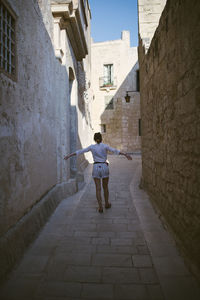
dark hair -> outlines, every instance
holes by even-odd
[[[100,132],[96,133],[94,135],[94,141],[98,143],[98,144],[102,142],[102,136]]]

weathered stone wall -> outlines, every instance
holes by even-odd
[[[87,17],[88,23],[87,21],[87,26],[88,27],[84,26],[88,50],[88,54],[84,60],[78,63],[77,77],[78,81],[78,105],[77,103],[78,111],[77,109],[78,115],[78,139],[76,147],[76,151],[78,149],[84,148],[91,144],[93,140],[93,132],[91,118],[91,110],[92,110],[91,106],[93,94],[91,84],[91,26],[90,21],[91,15],[89,3],[88,1],[85,1],[85,5],[86,7],[85,12]],[[77,166],[78,172],[77,177],[81,180],[81,172],[85,167],[91,159],[91,153],[87,153],[82,155],[77,158]]]
[[[1,188],[1,224],[0,231],[2,235],[25,214],[35,202],[58,182],[57,165],[57,158],[60,146],[57,142],[56,134],[60,136],[61,126],[59,119],[60,117],[59,111],[64,110],[63,117],[66,121],[68,111],[64,109],[67,98],[68,92],[64,79],[67,75],[66,70],[55,58],[53,47],[47,31],[43,24],[40,10],[38,5],[24,1],[9,1],[13,9],[16,13],[18,17],[16,30],[17,44],[17,81],[12,81],[2,73],[0,82],[1,90]]]
[[[4,74],[0,72],[0,237],[0,267],[0,277],[7,271],[21,254],[36,232],[56,206],[62,199],[77,190],[76,180],[70,180],[70,163],[63,160],[64,155],[70,152],[70,117],[71,107],[74,106],[77,117],[74,135],[77,145],[82,139],[82,133],[80,123],[85,126],[85,141],[89,141],[90,125],[87,119],[87,107],[80,108],[78,102],[79,95],[78,64],[70,42],[65,30],[59,31],[60,47],[62,51],[62,60],[58,60],[55,55],[55,39],[54,24],[51,9],[50,0],[31,1],[17,0],[6,1],[17,15],[16,25],[17,65],[17,81],[12,80]],[[69,75],[69,68],[73,69],[74,73],[73,92],[70,98]],[[85,61],[80,72],[85,73],[84,67],[88,65]],[[45,197],[45,205],[39,204],[44,202]]]
[[[138,133],[139,131],[140,107],[140,98],[139,93],[135,93],[134,99],[135,100],[131,99],[130,103],[126,103],[123,94],[121,98],[115,97],[114,100],[114,110],[105,110],[101,117],[101,123],[106,124],[106,133],[102,134],[103,138],[103,142],[123,151],[131,152],[134,151],[140,151],[140,137]]]
[[[166,0],[138,0],[138,9],[139,25],[138,23],[140,37],[146,50],[147,49],[148,49],[155,31],[158,25],[160,17],[166,3]]]
[[[159,25],[146,55],[140,39],[139,56],[141,87],[142,146],[143,170],[143,184],[175,233],[180,244],[196,267],[200,268],[200,188],[200,99],[199,95],[200,89],[200,54],[199,50],[200,40],[199,22],[200,2],[196,1],[184,0],[180,1],[168,1],[161,17]]]
[[[130,33],[127,31],[123,31],[121,40],[108,41],[99,43],[92,43],[92,53],[91,57],[92,61],[92,87],[94,94],[94,99],[92,105],[92,125],[95,132],[101,131],[103,135],[103,142],[107,143],[113,147],[130,152],[140,150],[140,145],[141,143],[139,133],[140,105],[140,94],[137,90],[137,72],[139,68],[138,61],[137,47],[130,47]],[[101,80],[98,79],[105,75],[104,74],[104,64],[113,64],[113,73],[114,83],[112,87],[100,87]],[[131,96],[130,103],[126,103],[125,98],[127,91],[133,91],[128,94]],[[107,99],[113,99],[113,105],[108,109]],[[105,133],[103,127],[107,128]]]

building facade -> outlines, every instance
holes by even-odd
[[[95,132],[101,132],[103,135],[103,141],[108,144],[119,149],[130,152],[140,150],[140,109],[139,76],[139,69],[138,62],[137,47],[130,47],[130,35],[129,31],[123,31],[120,40],[108,41],[97,43],[92,43],[91,49],[92,69],[92,77],[91,75],[93,93],[92,112],[92,125]],[[130,102],[126,102],[125,97],[129,90],[128,96],[130,96]]]
[[[1,0],[0,5],[0,109],[0,151],[1,155],[0,170],[0,239],[1,275],[2,277],[18,258],[60,200],[77,190],[77,178],[81,178],[80,171],[84,169],[86,164],[83,156],[77,165],[75,160],[68,162],[63,161],[64,155],[77,148],[86,146],[91,141],[92,131],[90,118],[90,59],[90,8],[87,0],[59,1],[42,0],[38,1],[12,0]]]
[[[160,211],[168,225],[174,233],[181,250],[185,253],[190,266],[196,274],[200,275],[200,237],[199,233],[200,225],[200,163],[200,117],[200,101],[199,95],[200,83],[199,78],[200,70],[199,41],[200,34],[199,25],[200,2],[187,0],[179,1],[167,1],[161,17],[157,17],[157,28],[153,23],[154,33],[152,40],[144,40],[149,37],[144,25],[152,20],[151,12],[154,13],[156,9],[160,9],[165,1],[154,0],[150,1],[138,0],[139,14],[139,27],[140,41],[139,52],[141,99],[142,139],[142,185],[148,192],[153,202]],[[147,3],[150,10],[149,14],[144,14]]]

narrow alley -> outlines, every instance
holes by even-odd
[[[135,153],[131,162],[122,157],[110,156],[110,200],[112,204],[111,209],[105,210],[103,214],[98,214],[95,193],[95,187],[91,175],[91,164],[85,171],[85,187],[74,195],[62,201],[36,239],[26,252],[23,258],[10,275],[1,288],[0,295],[0,300],[71,300],[86,299],[101,300],[105,299],[138,300],[195,300],[200,299],[200,291],[197,283],[184,264],[183,260],[177,251],[173,239],[163,226],[158,216],[154,211],[147,195],[139,186],[141,175],[141,156]]]
[[[79,300],[83,299],[100,300],[200,300],[200,99],[199,95],[200,53],[200,33],[199,29],[200,1],[142,0],[111,1],[79,0],[0,0],[0,300]],[[115,151],[131,160],[128,154],[132,153],[133,160],[129,161],[122,156],[109,156],[110,164],[109,186],[111,207],[100,214],[97,205],[95,185],[91,176],[93,163],[106,163],[108,146],[103,146],[104,153],[95,160],[93,152],[80,155],[81,151],[98,140],[121,152]],[[104,179],[105,196],[107,192],[108,168],[104,164],[105,174],[94,175],[99,199],[99,177]],[[100,133],[101,139],[94,139],[95,133]]]

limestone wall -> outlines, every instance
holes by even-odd
[[[199,96],[200,86],[200,61],[199,50],[200,40],[199,23],[200,3],[196,1],[182,0],[184,1],[168,1],[165,8],[147,54],[140,41],[139,55],[141,86],[142,145],[143,171],[143,184],[173,230],[181,245],[196,267],[200,268],[200,201],[200,117],[200,100]]]
[[[106,125],[106,133],[103,133],[103,142],[123,151],[131,152],[136,151],[140,151],[140,137],[138,133],[139,129],[140,109],[140,98],[138,93],[135,97],[131,99],[130,103],[126,103],[124,99],[124,95],[121,95],[121,98],[119,97],[114,98],[114,110],[107,110],[102,114],[101,119],[101,123]]]
[[[1,268],[0,277],[17,259],[36,232],[59,202],[66,196],[76,191],[76,181],[70,181],[70,162],[63,161],[63,156],[69,153],[72,141],[70,127],[72,106],[75,112],[74,136],[75,146],[82,146],[83,140],[83,127],[85,131],[85,144],[90,138],[91,126],[87,116],[89,112],[82,93],[80,95],[80,85],[85,85],[85,74],[90,67],[89,59],[78,62],[66,30],[56,26],[56,31],[51,9],[51,0],[34,1],[14,0],[5,1],[12,8],[16,15],[16,37],[17,77],[14,81],[3,73],[0,73],[0,238],[0,255],[3,261],[0,261]],[[87,40],[90,40],[90,15],[88,15]],[[74,75],[73,82],[70,87],[70,69]],[[34,209],[37,205],[37,219],[34,219]],[[62,55],[56,58],[57,50]],[[45,205],[40,205],[45,197]],[[79,64],[83,65],[79,71]],[[84,105],[79,105],[80,100]],[[23,223],[23,230],[20,228]],[[84,91],[88,91],[85,86]]]
[[[138,23],[139,29],[139,34],[145,49],[148,49],[155,31],[158,25],[160,17],[166,3],[166,0],[138,0],[138,13],[139,25]]]
[[[55,185],[58,181],[57,160],[59,156],[59,145],[61,126],[59,119],[59,111],[64,110],[65,102],[68,92],[63,78],[67,76],[65,68],[60,66],[59,62],[55,59],[53,47],[47,30],[43,24],[40,10],[38,5],[30,3],[26,1],[10,1],[11,6],[17,15],[17,25],[16,29],[17,43],[17,80],[13,81],[3,74],[0,75],[1,79],[0,83],[1,89],[1,200],[1,234],[3,234],[21,218],[34,204],[45,193]],[[65,110],[63,117],[66,123],[66,119],[67,110]],[[63,91],[62,93],[59,86],[63,86]],[[58,76],[58,81],[56,78],[56,72]],[[58,133],[59,138],[55,137]]]
[[[101,131],[103,135],[103,141],[114,147],[118,148],[122,150],[131,152],[140,149],[139,123],[140,115],[140,97],[136,82],[137,72],[139,68],[138,63],[137,47],[130,47],[130,33],[123,30],[121,40],[108,41],[99,43],[93,43],[91,48],[92,52],[92,87],[94,95],[94,99],[92,105],[92,125],[95,132]],[[113,65],[113,85],[109,87],[101,87],[101,79],[104,75],[104,65],[111,64]],[[125,102],[126,91],[134,91],[129,94],[131,98],[129,103]],[[111,105],[108,105],[110,101],[112,101]]]

